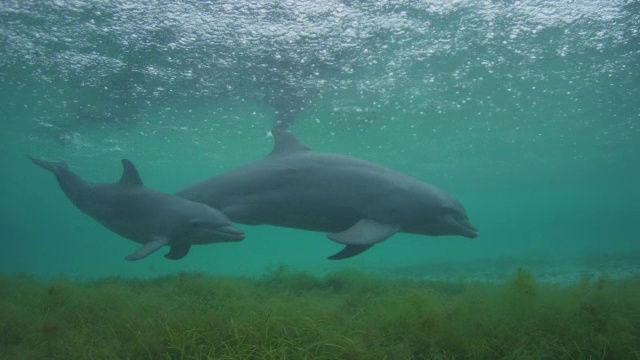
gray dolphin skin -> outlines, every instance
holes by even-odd
[[[470,238],[478,237],[478,229],[469,221],[466,211],[456,198],[432,185],[384,167],[348,156],[315,152],[300,142],[290,132],[280,129],[272,129],[275,144],[272,152],[264,159],[216,176],[198,184],[191,186],[176,193],[180,197],[206,204],[221,211],[235,222],[252,225],[263,224],[330,233],[327,238],[345,245],[343,250],[329,257],[329,259],[345,259],[359,254],[399,232],[427,235],[459,235]]]
[[[119,182],[108,184],[98,184],[85,181],[68,169],[65,162],[48,162],[28,156],[33,163],[53,173],[63,191],[76,207],[112,231],[143,246],[125,258],[130,261],[142,259],[165,245],[170,246],[170,250],[164,257],[174,260],[182,258],[189,252],[191,245],[197,245],[221,242],[240,241],[245,237],[243,231],[233,226],[228,218],[217,210],[205,205],[153,190],[144,186],[136,168],[130,160],[122,159],[123,173]]]

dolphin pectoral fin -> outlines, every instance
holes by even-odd
[[[189,244],[182,244],[178,245],[174,245],[170,247],[170,251],[166,254],[165,253],[165,258],[172,260],[177,260],[182,258],[187,255],[190,249],[191,245]]]
[[[333,255],[328,257],[328,259],[333,260],[340,260],[349,258],[357,255],[365,251],[374,245],[346,245],[342,250],[337,253]]]
[[[347,230],[341,232],[328,234],[328,238],[339,243],[347,245],[367,245],[371,246],[387,239],[399,231],[399,226],[386,224],[367,219],[362,219]]]
[[[131,261],[139,260],[146,257],[152,253],[156,251],[163,246],[168,244],[168,239],[164,238],[155,238],[154,240],[145,244],[135,252],[125,257],[126,260]]]
[[[395,234],[399,230],[399,226],[391,225],[382,223],[367,219],[362,219],[353,226],[343,232],[327,234],[327,237],[332,240],[346,245],[344,249],[328,258],[332,260],[339,260],[349,258],[357,255],[365,251],[374,245],[387,239]]]

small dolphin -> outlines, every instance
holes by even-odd
[[[343,259],[357,255],[399,232],[427,235],[459,235],[471,238],[478,237],[478,229],[469,221],[466,211],[457,199],[434,186],[398,172],[366,161],[343,155],[318,153],[301,143],[290,132],[280,129],[273,129],[274,147],[270,155],[261,160],[217,176],[177,192],[178,196],[214,207],[222,212],[235,222],[246,224],[266,224],[329,233],[328,238],[346,246],[328,259]]]
[[[120,235],[143,245],[139,250],[125,257],[129,261],[142,259],[165,245],[170,246],[170,250],[164,257],[174,260],[182,258],[189,252],[191,245],[220,242],[241,241],[244,237],[243,231],[233,226],[228,218],[217,210],[205,205],[153,190],[144,186],[136,168],[130,160],[122,159],[123,173],[119,182],[110,184],[98,184],[87,182],[68,169],[65,162],[48,162],[28,156],[33,163],[53,173],[63,191],[76,207],[112,231]]]

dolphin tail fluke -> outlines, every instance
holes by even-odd
[[[64,162],[50,162],[33,157],[29,155],[26,156],[35,164],[43,168],[44,169],[54,173],[55,174],[59,173],[59,172],[64,170],[68,170],[68,165]]]

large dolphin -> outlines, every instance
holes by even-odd
[[[328,258],[342,259],[354,256],[387,239],[398,232],[428,235],[459,235],[471,238],[478,237],[477,228],[469,221],[466,211],[456,198],[432,185],[403,174],[375,164],[348,156],[315,152],[300,142],[290,133],[281,129],[272,129],[275,144],[272,152],[266,158],[212,178],[177,192],[176,195],[211,206],[221,211],[235,222],[247,224],[265,224],[323,232],[327,232],[329,239],[345,245],[344,249]]]
[[[191,245],[220,242],[239,241],[245,237],[243,231],[233,226],[228,218],[220,212],[206,205],[153,190],[144,186],[136,168],[129,160],[122,159],[123,173],[119,182],[108,184],[98,184],[85,181],[68,169],[65,162],[48,162],[28,156],[33,163],[51,172],[55,175],[62,190],[77,208],[117,234],[144,245],[125,259],[129,260],[140,260],[166,245],[170,246],[170,250],[164,257],[174,260],[182,258],[189,252]]]

